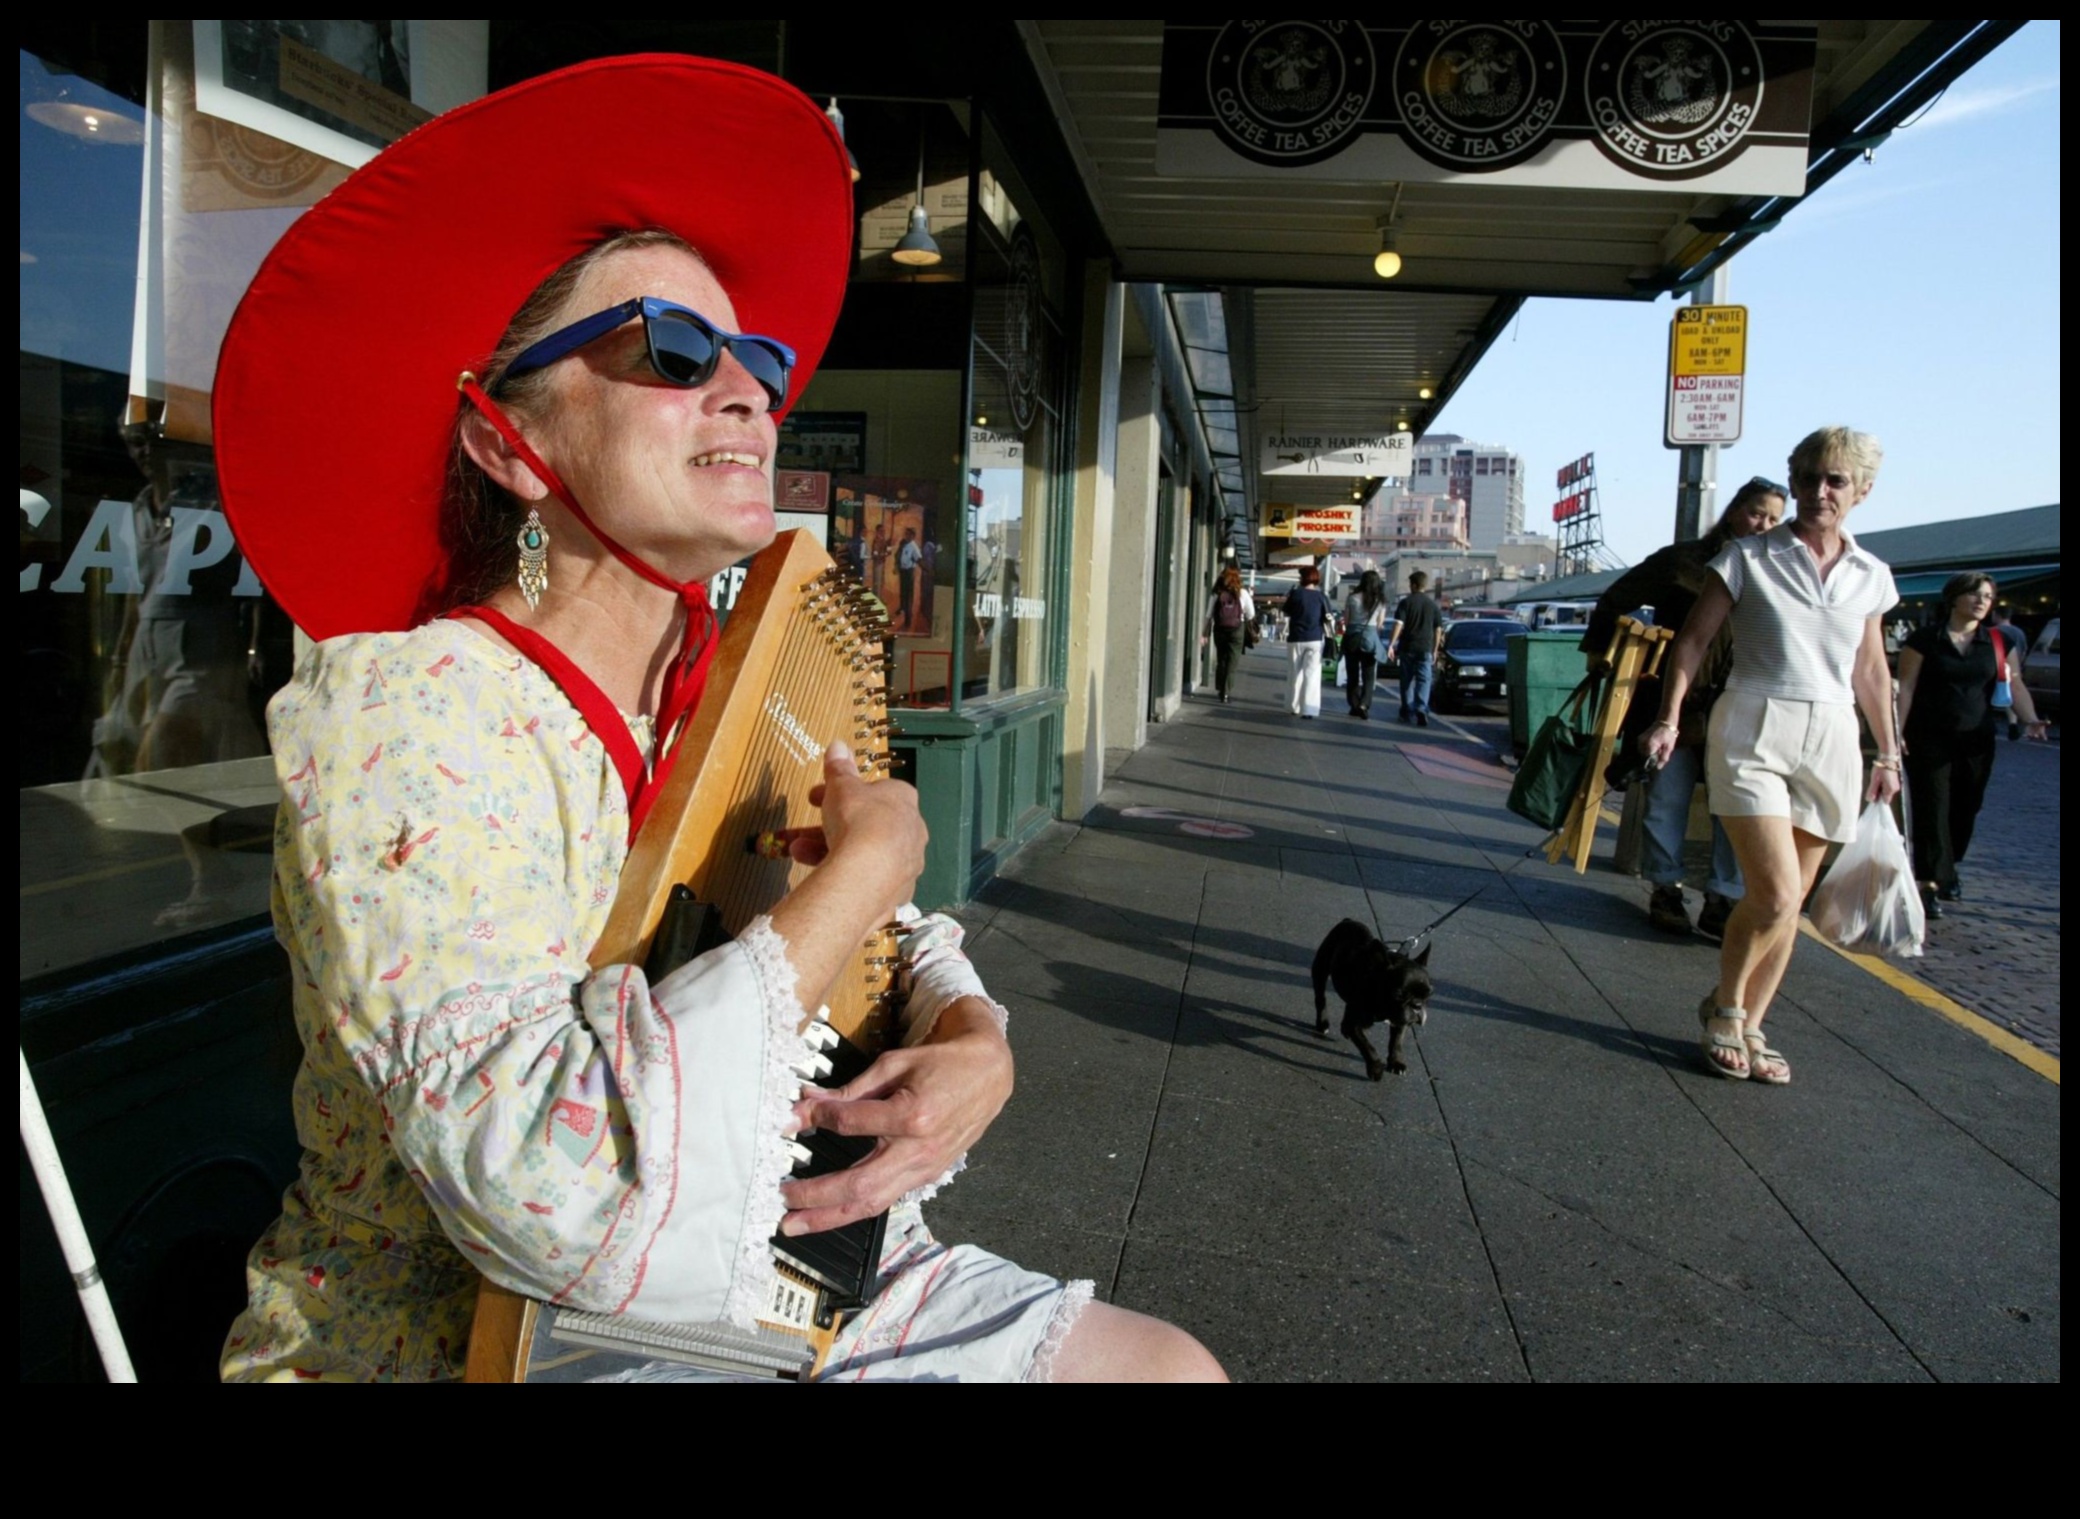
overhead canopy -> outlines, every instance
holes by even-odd
[[[1645,299],[1689,286],[1796,207],[1798,198],[1685,190],[1680,181],[1637,189],[1531,187],[1480,182],[1480,178],[1339,181],[1310,173],[1184,177],[1158,172],[1158,120],[1164,44],[1162,20],[1048,20],[1017,23],[1095,204],[1121,279],[1197,288],[1222,309],[1227,388],[1204,393],[1225,403],[1240,517],[1250,521],[1267,498],[1309,507],[1350,500],[1351,478],[1258,475],[1258,441],[1264,431],[1329,433],[1423,432],[1529,294]],[[1811,194],[2020,26],[2020,21],[1829,20],[1781,25],[1817,27],[1805,188]],[[1404,268],[1390,286],[1372,272],[1383,220],[1392,219]]]
[[[1895,586],[1902,600],[1938,596],[1943,587],[1953,575],[1977,567],[1960,565],[1957,569],[1952,569],[1895,576]],[[1991,574],[2003,593],[2022,585],[2060,575],[2061,565],[2051,564],[2008,566],[1985,572]]]

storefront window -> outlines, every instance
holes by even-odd
[[[971,263],[975,292],[972,405],[968,435],[966,495],[967,601],[963,623],[962,697],[971,700],[1003,697],[1051,685],[1056,616],[1051,597],[1066,435],[1062,415],[1063,345],[1059,318],[1063,261],[1051,238],[1030,212],[1031,202],[990,133],[986,131]]]
[[[237,548],[218,497],[209,410],[218,349],[232,311],[261,260],[292,221],[385,142],[484,89],[486,22],[139,22],[137,55],[152,60],[139,100],[116,91],[90,61],[20,54],[20,566],[21,975],[51,972],[266,911],[274,778],[263,729],[264,703],[289,675],[295,634]]]
[[[959,472],[961,375],[956,371],[825,370],[811,381],[783,430],[779,454],[782,509],[787,504],[791,465],[813,461],[818,466],[800,490],[827,504],[829,553],[880,600],[894,629],[896,656],[890,703],[910,707],[946,706],[950,699],[957,566],[952,551]]]

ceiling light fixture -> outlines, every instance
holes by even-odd
[[[144,129],[141,121],[103,109],[69,101],[38,101],[28,105],[24,112],[34,121],[70,136],[93,142],[114,145],[138,145],[144,141]]]
[[[841,143],[845,138],[845,119],[836,99],[832,97],[825,113],[840,137]],[[861,170],[856,158],[847,145],[846,150],[848,168],[852,182],[857,183],[861,177]]]
[[[1395,226],[1398,219],[1399,207],[1404,185],[1398,181],[1394,187],[1394,195],[1387,211],[1376,223],[1379,234],[1379,249],[1373,261],[1374,272],[1380,279],[1392,279],[1401,272],[1403,261],[1397,249]]]
[[[1432,399],[1434,395],[1434,391],[1432,387],[1427,384],[1419,388],[1419,398],[1426,401]]]
[[[890,255],[897,263],[916,268],[928,267],[941,263],[943,255],[930,233],[927,213],[922,203],[925,146],[923,117],[920,112],[919,149],[916,199],[909,214],[909,227]]]
[[[1374,273],[1381,279],[1392,279],[1401,272],[1403,262],[1396,246],[1396,233],[1390,224],[1380,229],[1380,249],[1373,262]]]

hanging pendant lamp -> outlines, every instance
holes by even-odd
[[[928,215],[922,203],[924,168],[924,122],[920,111],[919,149],[916,198],[909,215],[908,228],[890,255],[898,263],[915,268],[929,267],[942,262],[943,254],[929,232]]]

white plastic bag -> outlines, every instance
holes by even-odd
[[[1923,952],[1926,919],[1905,843],[1889,805],[1872,801],[1863,809],[1855,835],[1811,896],[1809,913],[1817,930],[1842,948],[1865,950],[1900,958],[1918,958]]]

